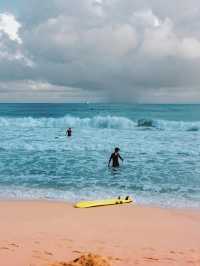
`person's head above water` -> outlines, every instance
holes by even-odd
[[[115,150],[115,152],[119,152],[120,150],[120,148],[116,147]]]

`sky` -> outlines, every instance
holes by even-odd
[[[167,1],[157,0],[44,0],[1,0],[0,5],[0,102],[110,102],[159,103],[200,103],[200,0],[171,0]]]

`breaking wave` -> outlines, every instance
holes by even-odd
[[[140,119],[135,121],[131,119],[125,117],[119,116],[98,116],[82,118],[78,117],[68,116],[68,115],[63,117],[57,118],[49,118],[43,117],[39,118],[27,117],[18,118],[0,117],[0,127],[6,127],[29,128],[39,128],[37,127],[46,128],[60,128],[73,127],[84,128],[117,129],[130,129],[140,130],[147,129],[162,130],[185,131],[200,131],[200,121],[193,122],[177,121],[160,120],[146,119]]]
[[[199,131],[200,129],[200,121],[194,122],[175,121],[162,120],[144,119],[139,119],[137,122],[137,126],[140,128],[150,128],[160,130],[165,130],[182,131]]]
[[[46,117],[38,118],[29,117],[19,118],[12,118],[0,117],[0,127],[4,126],[11,127],[9,126],[22,127],[45,127],[52,128],[68,127],[91,128],[97,128],[130,129],[137,127],[137,123],[129,119],[124,117],[108,116],[95,116],[91,118],[88,117],[84,118],[68,116],[63,116],[65,117],[55,118],[44,118]]]

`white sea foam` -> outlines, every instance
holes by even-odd
[[[101,116],[87,117],[83,118],[70,116],[66,116],[57,118],[51,118],[44,117],[38,118],[28,117],[20,118],[0,117],[0,127],[7,127],[30,128],[36,128],[40,127],[44,128],[64,128],[68,127],[81,128],[94,128],[107,129],[105,128],[112,129],[142,129],[146,128],[162,130],[185,131],[196,131],[200,130],[200,121],[193,122],[177,121],[160,120],[146,119],[140,119],[137,121],[132,120],[128,118],[120,116]]]
[[[0,117],[0,126],[8,127],[12,126],[19,127],[49,127],[47,128],[56,127],[72,127],[93,128],[103,128],[130,129],[136,127],[137,124],[133,121],[129,119],[124,117],[106,116],[97,116],[90,118],[88,117],[84,118],[68,116],[63,116],[65,117],[55,118],[35,118],[31,117],[17,118],[12,118]]]

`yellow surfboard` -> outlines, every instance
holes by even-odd
[[[134,201],[131,199],[132,198],[128,196],[124,198],[121,197],[109,199],[98,200],[94,201],[84,201],[76,203],[74,207],[79,208],[86,208],[102,206],[112,205],[123,204],[130,203]]]

